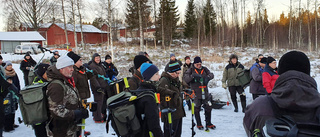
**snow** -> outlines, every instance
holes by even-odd
[[[34,31],[30,31],[26,32],[0,32],[0,40],[5,41],[43,41],[45,40],[38,32]]]
[[[92,33],[108,33],[110,32],[102,31],[92,25],[82,25],[82,28],[83,32]],[[66,24],[67,30],[70,31],[74,31],[74,25],[72,24]],[[65,29],[64,24],[62,23],[54,23],[58,26],[63,29]],[[81,32],[80,24],[76,24],[76,32]]]
[[[207,54],[201,55],[209,58],[202,58],[203,65],[209,68],[210,71],[214,73],[215,78],[208,83],[209,91],[215,99],[219,99],[223,101],[229,101],[228,96],[229,92],[221,87],[222,71],[227,63],[228,57],[231,53],[236,53],[239,57],[239,61],[244,64],[247,69],[254,63],[254,60],[259,53],[264,53],[264,55],[270,55],[274,56],[278,59],[287,51],[285,50],[278,53],[274,53],[262,49],[250,48],[246,48],[242,50],[239,48],[233,48],[227,47],[223,49],[219,48],[214,48],[204,47],[200,49]],[[195,127],[196,137],[239,137],[247,137],[243,127],[243,115],[241,106],[238,113],[233,112],[233,105],[225,106],[221,109],[212,109],[212,123],[217,126],[217,128],[208,132],[201,131],[196,128]],[[177,59],[181,59],[188,55],[192,58],[199,54],[197,50],[188,48],[188,49],[177,47],[170,50],[164,51],[160,49],[149,49],[147,51],[155,65],[159,67],[161,73],[169,59],[169,53],[175,53]],[[113,47],[116,49],[114,62],[120,73],[121,77],[129,76],[128,68],[132,66],[132,58],[139,52],[139,47],[132,47],[127,48],[125,53],[124,47]],[[106,133],[105,123],[95,124],[93,120],[91,113],[90,116],[86,121],[86,130],[90,131],[92,137],[97,137],[114,136],[115,133],[111,127],[109,127],[109,134]],[[311,76],[314,77],[318,85],[320,84],[320,59],[318,53],[308,53],[311,64]],[[35,137],[34,132],[31,127],[27,127],[22,123],[16,130],[8,133],[4,131],[4,137]],[[183,118],[182,133],[182,137],[191,136],[191,111],[185,106],[186,117]],[[2,54],[4,61],[17,61],[22,60],[24,55]],[[21,87],[24,87],[23,74],[19,68],[20,64],[12,64],[19,77]],[[247,103],[248,106],[252,101],[252,96],[249,92],[249,88],[245,88]],[[107,50],[104,54],[101,48],[90,47],[90,50],[96,50],[103,58],[103,55],[111,51]],[[16,113],[15,124],[19,124],[17,119],[22,116],[19,110]],[[43,54],[33,55],[31,56],[37,61],[39,61]],[[203,126],[205,125],[203,110],[200,113]],[[53,55],[46,52],[44,58],[48,59]],[[67,53],[65,51],[59,51],[60,55]],[[82,54],[90,56],[86,50]],[[238,98],[238,106],[240,106],[239,95]],[[87,101],[93,101],[93,97],[92,97]]]

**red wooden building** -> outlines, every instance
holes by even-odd
[[[44,23],[39,25],[39,27],[38,31],[46,40],[45,44],[50,45],[60,45],[67,44],[64,29],[65,28],[63,23]],[[95,44],[104,43],[108,41],[108,38],[109,32],[105,31],[102,31],[92,25],[82,25],[83,35],[85,45],[86,44]],[[71,47],[75,47],[74,32],[74,25],[72,24],[67,24],[67,29],[68,41]],[[76,27],[77,40],[77,44],[81,44],[81,31],[80,24],[77,24]],[[23,23],[20,27],[21,32],[22,31],[34,31],[34,30],[30,25],[24,24]]]

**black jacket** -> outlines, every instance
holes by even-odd
[[[152,132],[154,137],[163,137],[163,133],[160,126],[159,115],[159,110],[154,97],[150,96],[144,96],[136,101],[135,103],[136,111],[136,115],[138,118],[140,122],[141,126],[141,130],[137,135],[136,133],[135,137],[149,137],[149,131],[151,131]],[[156,87],[153,84],[145,82],[142,82],[137,90],[145,90],[156,91]],[[142,114],[144,114],[144,120],[142,120]]]
[[[280,110],[278,111],[274,111],[272,105],[268,96],[262,96],[253,101],[251,105],[248,106],[245,112],[245,116],[243,120],[243,124],[248,136],[252,136],[251,135],[255,129],[260,129],[261,132],[264,125],[265,125],[265,121],[273,117],[280,111],[284,111],[283,115],[287,115],[293,118],[297,121],[308,121],[312,120],[315,116],[315,112],[320,106],[320,95],[318,91],[316,82],[313,78],[306,74],[298,71],[291,70],[284,73],[278,78],[276,82],[272,92],[270,96],[274,101]]]
[[[169,65],[171,61],[171,59],[168,64],[167,62],[167,65],[165,67],[165,71],[166,73],[169,69]],[[178,62],[181,68],[182,64],[183,65],[181,61],[176,59],[175,62]]]
[[[27,60],[26,57],[27,56],[25,56],[23,61],[21,61],[20,66],[20,70],[23,70],[21,71],[25,74],[23,75],[28,75],[29,71],[30,70],[26,69],[26,67],[30,67],[33,66],[34,67],[37,63],[33,60],[31,56],[29,57],[31,58]]]
[[[106,73],[110,80],[113,80],[112,78],[114,77],[112,76],[117,76],[118,75],[118,71],[116,67],[115,67],[113,63],[107,64],[109,63],[103,62],[102,63],[103,67],[104,66]]]

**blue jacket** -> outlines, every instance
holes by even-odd
[[[267,93],[264,87],[263,88],[262,79],[262,74],[264,70],[263,70],[259,64],[257,64],[253,66],[250,69],[250,75],[252,78],[251,82],[250,83],[250,93],[255,94],[257,94],[262,95],[267,94]]]

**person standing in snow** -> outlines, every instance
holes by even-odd
[[[54,50],[53,55],[50,59],[50,65],[55,65],[57,61],[57,60],[60,56],[58,51],[55,51]]]
[[[33,83],[29,83],[28,78],[31,67],[32,68],[37,64],[32,58],[28,52],[24,57],[24,59],[25,60],[21,61],[20,66],[20,70],[22,70],[24,76],[25,86],[32,84]]]
[[[160,110],[169,108],[172,109],[176,109],[176,111],[172,113],[172,125],[173,135],[170,135],[170,128],[167,115],[163,115],[161,118],[164,123],[164,136],[167,137],[172,137],[170,136],[176,137],[180,137],[182,132],[182,118],[185,117],[185,112],[182,99],[180,96],[182,90],[181,89],[181,83],[179,80],[179,76],[181,73],[181,68],[178,62],[172,61],[171,61],[169,65],[169,67],[168,72],[163,72],[160,79],[158,87],[158,91],[160,94]],[[166,101],[166,99],[167,95],[170,99],[171,98],[169,102]]]
[[[205,129],[202,125],[200,116],[200,112],[201,106],[203,107],[205,111],[205,115],[206,127],[213,129],[216,127],[211,122],[211,115],[212,107],[210,106],[211,102],[210,98],[211,94],[209,94],[207,85],[209,81],[213,79],[214,77],[213,73],[211,73],[207,67],[202,66],[202,62],[201,58],[198,56],[194,58],[194,60],[193,64],[190,69],[188,69],[185,73],[184,78],[185,82],[190,84],[192,90],[194,90],[196,96],[194,100],[195,104],[195,117],[197,124],[197,128],[201,130]],[[201,91],[204,90],[204,92]]]
[[[102,62],[103,65],[105,69],[107,77],[111,80],[113,81],[115,80],[117,75],[118,75],[118,71],[117,69],[112,62],[112,59],[110,55],[106,55],[105,58],[105,62]]]
[[[101,123],[105,122],[104,119],[105,116],[106,118],[106,114],[103,114],[102,111],[104,112],[103,104],[106,94],[107,89],[108,91],[108,82],[103,79],[98,77],[98,76],[99,75],[103,76],[106,76],[106,72],[102,64],[100,56],[98,53],[94,53],[96,54],[93,54],[92,59],[88,64],[90,68],[98,74],[93,76],[90,80],[90,84],[92,92],[94,96],[94,101],[97,102],[97,111],[93,112],[94,119],[95,123]],[[101,116],[104,115],[104,117]]]
[[[57,61],[56,65],[48,67],[47,73],[48,79],[53,80],[49,84],[47,88],[47,94],[50,113],[52,119],[49,126],[53,134],[53,137],[72,137],[76,136],[78,130],[80,129],[77,124],[81,123],[81,119],[85,119],[89,117],[88,110],[83,108],[79,94],[75,86],[75,83],[72,74],[74,70],[73,68],[74,62],[71,58],[66,55],[61,57]]]
[[[257,136],[261,135],[264,131],[263,127],[268,119],[277,117],[278,114],[289,116],[296,122],[304,122],[313,123],[311,122],[319,123],[319,119],[315,118],[319,116],[320,104],[320,96],[315,79],[310,76],[310,62],[307,56],[303,52],[295,51],[291,51],[283,55],[280,59],[278,71],[280,76],[275,83],[273,90],[270,95],[266,96],[262,96],[253,101],[248,107],[243,120],[243,125],[248,137]]]
[[[232,103],[233,103],[235,108],[234,111],[234,112],[238,112],[238,106],[236,93],[238,93],[240,96],[241,103],[242,107],[242,111],[244,114],[246,107],[246,96],[243,88],[240,84],[239,82],[238,75],[239,73],[243,72],[244,68],[244,66],[239,62],[238,61],[238,56],[234,54],[231,54],[229,57],[229,63],[225,68],[223,72],[222,85],[223,88],[227,89],[228,86],[230,94],[231,95]]]
[[[251,74],[252,79],[250,83],[250,94],[251,92],[254,100],[258,97],[262,95],[266,95],[267,94],[266,90],[263,86],[262,81],[262,77],[263,69],[264,69],[267,62],[267,58],[266,57],[262,57],[264,58],[261,58],[258,64],[254,66],[251,67],[250,76]]]
[[[259,63],[264,56],[261,54],[259,54],[257,60],[256,58],[256,62],[254,63],[250,69],[251,72],[253,68],[253,67],[259,64]]]
[[[148,61],[150,61],[146,56],[142,55],[137,55],[136,57],[135,55],[134,62],[134,72],[132,77],[128,79],[128,83],[130,87],[128,88],[131,90],[136,90],[139,86],[140,83],[144,81],[142,76],[141,73],[140,68],[143,63],[151,63]]]
[[[182,85],[182,89],[190,89],[190,85],[186,83],[184,79],[183,78],[185,74],[186,71],[191,68],[192,64],[189,56],[186,56],[185,59],[185,64],[183,66],[181,72],[182,70],[181,78],[179,78],[181,81]],[[186,97],[186,102],[188,106],[188,110],[191,110],[191,102],[189,96]]]
[[[168,64],[166,65],[165,70],[167,72],[169,68],[170,61],[175,61],[179,63],[180,67],[183,65],[181,61],[176,59],[175,55],[176,54],[172,53],[170,55],[170,60]]]
[[[135,101],[136,115],[139,120],[141,127],[141,131],[134,135],[134,137],[150,137],[150,131],[154,137],[163,137],[163,133],[160,126],[159,115],[159,111],[155,98],[157,97],[153,96],[145,96]],[[139,66],[139,70],[141,70],[141,74],[143,79],[143,81],[139,83],[139,85],[137,91],[141,91],[145,92],[149,91],[153,92],[157,92],[156,84],[159,80],[160,79],[159,70],[155,65],[148,63],[143,63],[143,64]],[[139,93],[142,94],[144,93]]]
[[[276,81],[277,80],[279,76],[276,70],[277,66],[276,67],[277,63],[276,60],[272,57],[268,57],[267,59],[267,63],[265,69],[264,67],[264,72],[262,74],[263,86],[266,90],[269,95],[271,93]]]
[[[4,130],[5,132],[9,132],[15,130],[13,129],[18,127],[19,126],[14,124],[15,114],[15,112],[18,108],[18,98],[17,94],[19,93],[18,88],[17,89],[13,82],[13,79],[15,79],[15,76],[6,76],[8,83],[12,84],[12,86],[8,88],[9,92],[6,97],[5,97],[3,102],[4,106],[4,110],[5,114],[4,119]]]
[[[5,72],[3,64],[6,64],[4,63],[3,63],[3,59],[1,55],[0,56],[0,103],[1,101],[0,106],[0,137],[2,137],[4,124],[5,118],[4,105],[3,103],[4,99],[7,95],[9,91],[9,87],[13,85],[8,82],[7,81],[4,75],[5,75]]]

